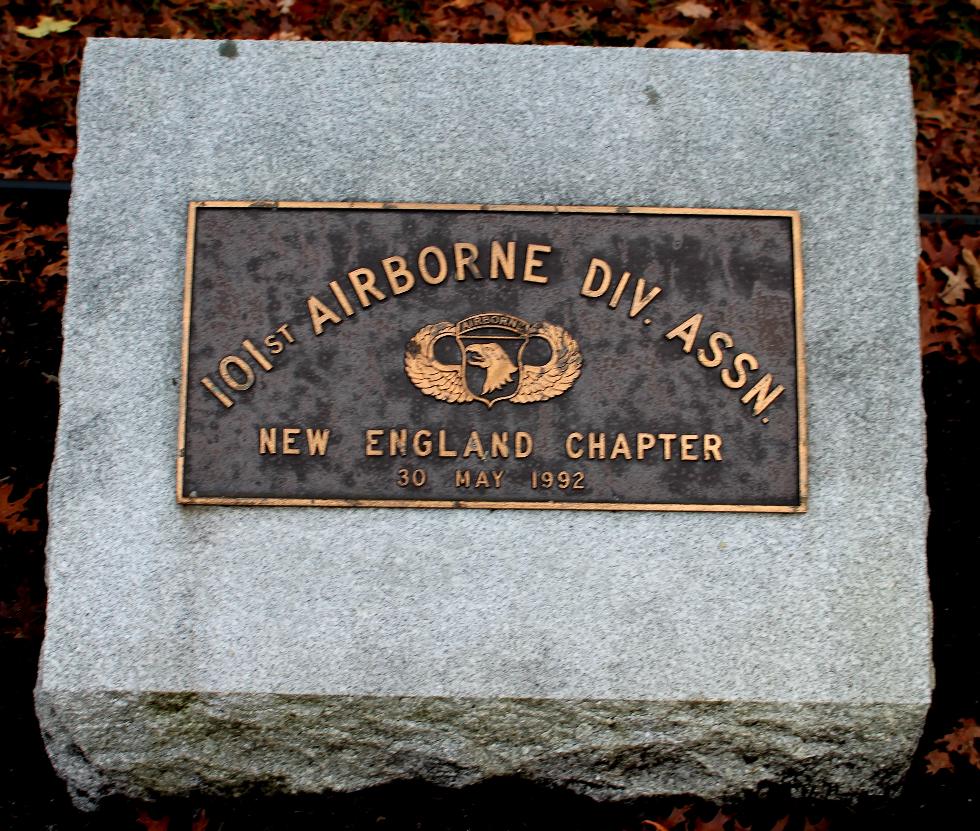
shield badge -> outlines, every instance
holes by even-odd
[[[520,386],[523,370],[523,353],[529,339],[530,324],[522,319],[505,313],[481,313],[458,322],[456,339],[463,359],[463,374],[466,386],[473,398],[491,407],[498,401],[510,399],[516,394]]]

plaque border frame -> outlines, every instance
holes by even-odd
[[[492,204],[404,202],[233,200],[204,200],[188,202],[184,279],[176,484],[176,502],[181,505],[234,506],[377,508],[468,508],[485,509],[632,511],[680,511],[758,513],[806,513],[808,504],[808,457],[806,371],[804,347],[804,284],[801,216],[798,210],[683,208],[635,206]],[[352,210],[430,210],[475,212],[672,215],[681,216],[730,216],[781,217],[790,219],[793,266],[793,296],[796,372],[799,505],[743,505],[721,504],[530,501],[391,499],[302,498],[292,497],[196,497],[184,493],[184,460],[186,449],[186,432],[191,314],[197,210],[201,208],[317,209]]]

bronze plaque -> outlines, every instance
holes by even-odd
[[[802,512],[806,505],[806,459],[800,222],[797,212],[611,207],[446,205],[419,204],[198,202],[189,211],[177,486],[181,504],[691,510]]]

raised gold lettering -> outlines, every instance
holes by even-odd
[[[533,440],[531,434],[523,431],[516,431],[514,434],[514,458],[527,458],[533,451]]]
[[[393,295],[400,295],[410,290],[415,284],[415,276],[408,268],[406,260],[400,256],[391,256],[380,261]]]
[[[708,339],[708,344],[711,351],[710,359],[705,351],[702,347],[697,350],[697,359],[701,365],[707,368],[712,368],[717,366],[723,361],[723,349],[731,348],[734,344],[732,337],[728,334],[724,332],[713,332]]]
[[[588,459],[605,459],[606,455],[606,438],[605,433],[600,433],[590,432],[587,439],[588,451]]]
[[[634,296],[630,308],[629,317],[634,318],[661,293],[662,289],[658,286],[654,286],[649,293],[644,294],[646,284],[644,278],[639,278],[634,291]]]
[[[751,370],[756,370],[759,366],[757,359],[750,353],[743,352],[737,355],[733,361],[733,366],[737,374],[733,376],[730,370],[726,368],[721,371],[721,379],[724,385],[732,389],[738,389],[744,386],[747,380],[747,375],[745,367]]]
[[[379,440],[385,431],[381,429],[369,429],[365,431],[365,456],[375,457],[384,455],[384,451],[379,445]]]
[[[656,435],[649,433],[642,432],[637,434],[636,439],[636,456],[638,460],[643,460],[647,451],[653,449],[656,443]]]
[[[425,457],[431,454],[432,451],[431,432],[427,430],[418,430],[413,438],[413,450],[416,455],[420,457]]]
[[[536,258],[536,254],[547,254],[552,251],[552,247],[548,245],[534,244],[528,244],[526,251],[525,265],[523,277],[523,281],[538,284],[547,284],[549,280],[547,276],[535,273],[534,269],[541,267],[544,264],[542,260]]]
[[[516,260],[516,241],[507,241],[506,253],[498,240],[494,240],[491,244],[490,253],[490,279],[497,279],[501,271],[507,280],[513,280],[515,276]]]
[[[236,391],[244,391],[251,388],[255,380],[254,372],[249,364],[243,359],[236,355],[230,355],[223,358],[219,363],[219,374],[226,385]],[[241,381],[233,378],[230,371],[233,366],[242,374]]]
[[[618,458],[632,459],[632,453],[626,436],[622,433],[617,433],[609,457],[610,460]]]
[[[611,266],[605,261],[599,258],[594,257],[591,261],[581,289],[581,295],[590,298],[597,298],[603,295],[608,288],[612,278],[612,273]],[[598,288],[594,286],[597,275],[602,272],[602,280]]]
[[[767,373],[749,390],[741,397],[742,404],[747,404],[754,398],[756,399],[753,405],[753,415],[758,416],[785,390],[781,384],[769,392],[773,379],[772,373]]]
[[[276,454],[276,428],[270,428],[260,427],[259,432],[259,455],[270,454]]]
[[[694,442],[700,437],[697,435],[684,434],[680,436],[681,458],[684,461],[697,461],[698,457],[694,451]]]
[[[704,460],[712,459],[716,461],[722,461],[722,456],[721,452],[722,442],[721,437],[715,434],[705,434],[703,441],[704,443]]]
[[[510,452],[509,445],[509,433],[505,431],[501,433],[495,432],[491,433],[491,456],[495,458],[507,458]]]
[[[474,454],[483,459],[486,455],[481,441],[479,435],[476,431],[472,431],[462,453],[462,457],[467,457]]]
[[[283,428],[281,432],[282,442],[282,454],[287,455],[301,455],[300,449],[294,446],[295,439],[301,433],[300,428]]]
[[[324,324],[328,321],[336,325],[341,323],[342,319],[319,299],[315,295],[311,295],[307,301],[308,310],[315,335],[320,335],[324,329]]]
[[[206,376],[201,379],[201,384],[216,398],[220,401],[225,408],[231,408],[235,402],[230,398],[216,386],[209,376]]]
[[[699,313],[692,316],[676,327],[665,334],[665,338],[669,340],[678,337],[682,338],[684,352],[689,353],[693,347],[695,340],[703,319],[703,314]]]
[[[441,429],[438,433],[438,456],[444,458],[452,458],[458,456],[457,451],[451,448],[447,448],[446,443],[446,431]]]
[[[478,255],[478,247],[472,243],[458,242],[454,244],[455,274],[456,281],[464,281],[467,271],[475,279],[481,279],[482,277],[478,266],[474,263]]]
[[[354,315],[355,311],[349,299],[344,292],[337,281],[329,281],[328,286],[334,295],[345,314],[349,317]]]
[[[418,257],[418,266],[419,274],[425,282],[431,285],[437,285],[445,281],[448,274],[448,264],[445,255],[439,247],[435,246],[427,246],[420,251]],[[439,268],[438,274],[434,275],[428,270],[427,260],[430,256],[435,258]]]
[[[608,304],[609,308],[614,309],[617,307],[631,275],[629,271],[623,272],[623,274]]]
[[[370,268],[358,268],[348,272],[348,278],[362,307],[366,309],[371,305],[370,297],[382,302],[387,296],[376,287],[376,276]]]
[[[306,435],[309,455],[317,455],[322,456],[326,454],[330,433],[329,429],[320,429],[306,428]]]
[[[268,371],[273,369],[272,363],[257,349],[251,340],[246,339],[242,341],[243,348],[252,356],[263,370]]]
[[[393,457],[396,456],[403,456],[407,455],[408,438],[408,429],[401,429],[399,430],[389,430],[389,455]]]

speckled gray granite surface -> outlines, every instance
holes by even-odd
[[[352,789],[410,776],[456,786],[511,772],[614,799],[656,793],[733,794],[776,779],[805,794],[888,793],[908,761],[930,698],[930,615],[924,553],[926,512],[915,271],[918,243],[911,101],[906,59],[892,56],[388,44],[243,42],[226,58],[215,41],[90,40],[85,54],[70,227],[71,250],[59,434],[50,490],[49,609],[36,702],[52,758],[81,805],[113,792],[143,796],[203,789],[226,794],[262,782],[288,792]],[[186,202],[205,199],[361,200],[642,205],[799,209],[804,225],[811,494],[806,515],[208,508],[177,506],[174,486]]]

